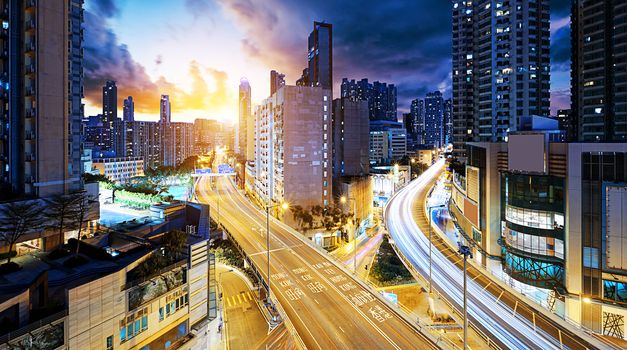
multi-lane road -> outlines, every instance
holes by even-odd
[[[468,293],[469,317],[474,324],[503,347],[514,349],[561,349],[559,339],[562,338],[564,348],[579,349],[594,348],[595,346],[566,329],[558,327],[541,315],[534,315],[535,325],[520,313],[525,304],[507,291],[499,288],[486,277],[473,268],[469,273]],[[428,276],[429,264],[429,247],[428,236],[423,233],[429,230],[423,205],[424,198],[444,169],[444,161],[441,160],[393,197],[386,208],[385,216],[387,228],[397,247],[414,268],[424,276]],[[434,235],[434,242],[432,254],[433,263],[432,268],[434,288],[461,310],[463,274],[460,268],[462,259],[457,253]]]
[[[282,307],[305,345],[309,349],[438,349],[431,338],[419,332],[374,295],[372,291],[356,281],[351,274],[340,268],[321,252],[306,243],[296,231],[272,218],[271,224],[270,261],[271,291]],[[198,200],[215,207],[220,200],[220,223],[233,237],[251,259],[265,280],[266,277],[266,252],[265,213],[254,206],[225,178],[201,179],[197,192]],[[212,216],[217,213],[212,209]]]

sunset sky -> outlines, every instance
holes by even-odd
[[[315,20],[333,23],[335,93],[338,94],[341,78],[380,80],[398,85],[399,111],[406,111],[412,99],[425,96],[426,92],[438,89],[450,98],[451,44],[451,2],[447,0],[382,1],[378,0],[345,1],[321,0],[86,0],[85,23],[85,74],[86,116],[101,113],[101,87],[106,79],[117,80],[119,107],[126,96],[132,95],[135,101],[136,119],[157,120],[160,94],[169,94],[172,102],[172,118],[177,121],[193,121],[196,117],[234,121],[238,113],[237,95],[240,77],[246,77],[250,81],[254,104],[269,95],[269,70],[274,69],[284,73],[288,84],[293,84],[306,64],[307,37]],[[569,107],[569,0],[552,0],[552,109]]]

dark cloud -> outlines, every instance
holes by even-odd
[[[554,31],[554,32],[551,38],[551,61],[554,69],[562,70],[566,70],[570,69],[571,51],[570,34],[570,30],[569,26],[564,26]]]
[[[97,0],[91,2],[94,12],[106,18],[110,18],[118,14],[119,10],[116,4],[116,0]]]

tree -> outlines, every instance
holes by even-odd
[[[162,243],[164,250],[164,255],[172,262],[177,261],[182,254],[187,243],[187,235],[185,232],[178,230],[174,230],[168,232],[163,235],[161,244]]]
[[[296,205],[292,207],[291,206],[291,210],[293,218],[298,224],[301,229],[303,228],[303,217],[304,211],[303,207],[299,205]]]
[[[20,202],[11,202],[4,205],[0,208],[0,238],[9,248],[8,260],[7,263],[11,263],[11,254],[15,245],[19,241],[22,236],[31,231],[35,231],[41,229],[43,222],[39,203],[35,201],[22,201]]]
[[[77,227],[78,233],[78,238],[75,253],[75,258],[79,257],[78,256],[82,236],[81,234],[84,223],[88,215],[92,205],[93,205],[94,199],[85,192],[79,192],[72,194],[75,200],[74,211],[75,209],[75,220],[74,222]]]
[[[48,222],[48,226],[58,230],[60,244],[63,244],[65,239],[64,235],[67,228],[72,226],[72,221],[76,214],[76,196],[62,194],[61,195],[57,195],[47,200],[48,208],[45,210],[44,215]]]

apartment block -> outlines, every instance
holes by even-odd
[[[454,151],[458,156],[463,155],[465,142],[504,142],[509,132],[520,130],[520,118],[534,115],[549,116],[550,53],[550,30],[549,26],[550,12],[549,0],[527,1],[520,0],[508,1],[478,0],[480,1],[453,1],[453,39],[452,43],[453,59],[453,95],[452,99]]]
[[[280,203],[284,201],[298,204],[304,207],[319,205],[325,206],[331,203],[332,196],[331,95],[330,90],[319,87],[286,86],[279,88],[276,93],[258,105],[255,112],[256,128],[256,143],[255,166],[256,173],[255,192],[265,203]]]
[[[4,46],[0,68],[3,77],[0,81],[4,92],[0,96],[3,105],[0,129],[0,196],[9,198],[23,195],[43,197],[72,190],[80,189],[80,178],[82,170],[80,159],[81,153],[80,137],[82,113],[82,32],[81,25],[83,18],[82,0],[52,2],[36,1],[4,1],[0,2],[3,10],[0,15],[3,24],[0,39]]]
[[[93,167],[92,171],[104,176],[113,181],[119,183],[128,183],[133,177],[142,176],[144,175],[144,161],[142,157],[116,157],[114,158],[96,158],[92,160]]]

